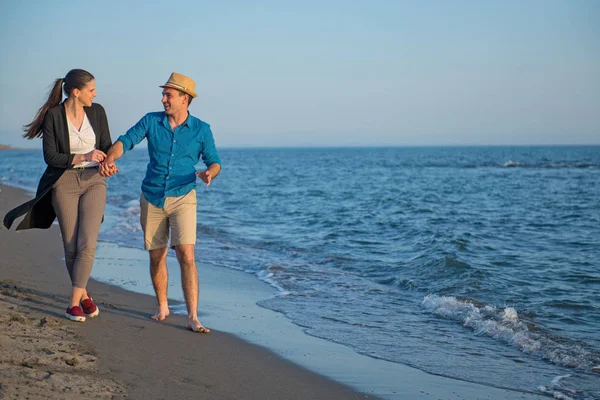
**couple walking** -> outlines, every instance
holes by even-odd
[[[161,86],[164,111],[148,113],[112,144],[106,113],[101,105],[92,103],[96,95],[95,77],[85,70],[73,69],[63,78],[56,79],[46,102],[38,111],[33,121],[25,127],[24,137],[31,139],[42,136],[43,142],[43,154],[47,167],[39,182],[35,198],[8,212],[3,221],[8,230],[16,218],[25,215],[16,230],[35,228],[48,229],[57,218],[63,241],[66,267],[72,283],[70,304],[65,313],[68,319],[82,322],[99,314],[99,309],[86,289],[93,265],[98,235],[106,201],[106,178],[120,172],[114,162],[144,139],[148,142],[149,163],[141,189],[140,205],[145,247],[149,252],[151,276],[159,307],[152,318],[158,321],[165,319],[169,314],[167,295],[168,272],[166,263],[169,238],[180,265],[183,290],[188,313],[187,327],[195,332],[209,333],[197,318],[199,285],[194,253],[196,238],[196,178],[200,178],[207,186],[220,172],[220,160],[209,125],[189,113],[188,108],[196,94],[194,81],[189,77],[173,72],[167,82]],[[201,158],[207,170],[196,172],[195,166]]]

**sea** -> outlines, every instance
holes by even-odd
[[[197,261],[244,274],[272,285],[274,294],[257,302],[260,307],[278,312],[309,335],[345,346],[362,355],[376,359],[406,365],[434,375],[567,400],[600,399],[600,146],[496,146],[488,147],[284,148],[220,148],[223,170],[208,188],[198,183]],[[124,247],[142,248],[139,214],[140,186],[149,160],[144,148],[130,152],[117,162],[121,172],[110,179],[105,217],[112,229],[102,229],[99,240]],[[0,178],[3,183],[33,191],[45,167],[41,150],[8,150],[0,152]]]

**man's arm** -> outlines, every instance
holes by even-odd
[[[118,159],[124,154],[123,144],[119,139],[108,149],[105,160],[100,165],[100,173],[102,176],[111,177],[119,171],[114,162]]]
[[[221,161],[216,148],[213,135],[209,125],[205,124],[203,128],[204,138],[204,144],[201,152],[201,156],[207,168],[205,171],[199,172],[196,174],[208,187],[210,184],[212,179],[216,178],[221,170]]]
[[[197,172],[197,177],[199,177],[208,187],[210,184],[212,179],[216,178],[220,172],[221,168],[220,164],[216,163],[214,163],[209,166],[205,171]]]
[[[151,114],[147,114],[123,135],[120,136],[113,144],[107,152],[107,156],[105,161],[101,167],[101,174],[109,177],[120,171],[113,162],[118,159],[127,151],[131,150],[145,138],[147,134],[149,124],[152,118]]]
[[[109,162],[113,163],[118,159],[124,154],[123,143],[119,140],[117,140],[109,149],[106,154],[107,154],[106,160],[107,164]]]

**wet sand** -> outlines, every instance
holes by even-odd
[[[0,398],[86,398],[169,399],[180,398],[215,399],[373,399],[377,397],[360,393],[351,388],[295,365],[264,348],[250,344],[232,335],[214,330],[208,335],[195,334],[185,329],[185,316],[172,315],[160,324],[149,319],[155,308],[155,298],[91,280],[88,288],[101,310],[99,317],[80,323],[69,322],[63,315],[68,302],[70,283],[62,258],[62,246],[57,225],[45,230],[8,231],[2,226],[0,233]],[[0,215],[29,198],[26,192],[0,184]]]

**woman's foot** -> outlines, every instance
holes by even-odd
[[[88,296],[88,298],[82,300],[81,303],[82,309],[84,313],[87,317],[92,318],[96,317],[99,313],[99,309],[98,308],[91,297],[92,296]]]
[[[75,306],[67,308],[65,315],[66,318],[77,322],[84,322],[86,319],[85,315],[81,308],[78,306]]]

